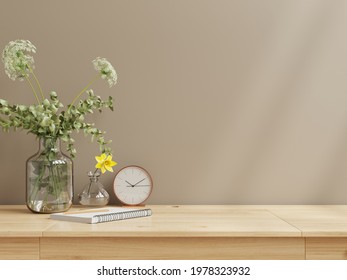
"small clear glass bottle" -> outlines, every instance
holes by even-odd
[[[99,170],[94,171],[96,172],[88,171],[88,176],[90,181],[85,187],[82,192],[78,196],[79,203],[86,206],[103,206],[108,204],[109,200],[109,196],[108,192],[104,189],[104,186],[100,183],[99,178],[101,174]]]

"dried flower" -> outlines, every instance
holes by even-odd
[[[30,41],[26,40],[16,40],[8,43],[8,44],[4,49],[2,55],[2,60],[4,64],[6,73],[10,79],[14,80],[18,79],[22,81],[24,77],[28,76],[30,71],[34,68],[34,58],[30,55],[26,53],[30,52],[34,53],[36,52],[36,48]]]
[[[97,58],[93,60],[94,68],[101,73],[101,78],[107,80],[108,83],[110,87],[111,87],[117,83],[117,74],[110,62],[108,62],[106,58],[97,57]]]

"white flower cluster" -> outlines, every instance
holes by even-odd
[[[18,80],[23,80],[24,77],[28,77],[28,71],[34,68],[34,58],[30,55],[26,53],[29,52],[36,53],[36,48],[30,41],[26,40],[16,40],[8,43],[4,49],[2,55],[2,60],[5,66],[5,71],[9,78],[13,80],[20,79]]]
[[[101,76],[101,78],[107,80],[108,83],[110,87],[111,87],[117,83],[117,74],[114,68],[108,60],[107,62],[107,59],[99,57],[98,57],[92,61],[96,70],[100,72]]]

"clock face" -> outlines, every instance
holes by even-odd
[[[114,192],[117,198],[123,203],[127,205],[137,205],[142,203],[150,196],[152,189],[153,184],[150,176],[148,172],[144,169],[138,166],[127,166],[120,170],[116,175],[114,181]]]

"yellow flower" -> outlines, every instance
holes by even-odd
[[[99,156],[96,156],[95,158],[97,161],[98,162],[95,167],[101,170],[102,173],[105,173],[106,171],[107,170],[111,172],[113,172],[113,170],[112,166],[115,166],[117,163],[114,161],[112,161],[112,155],[105,156],[107,155],[104,153]]]

